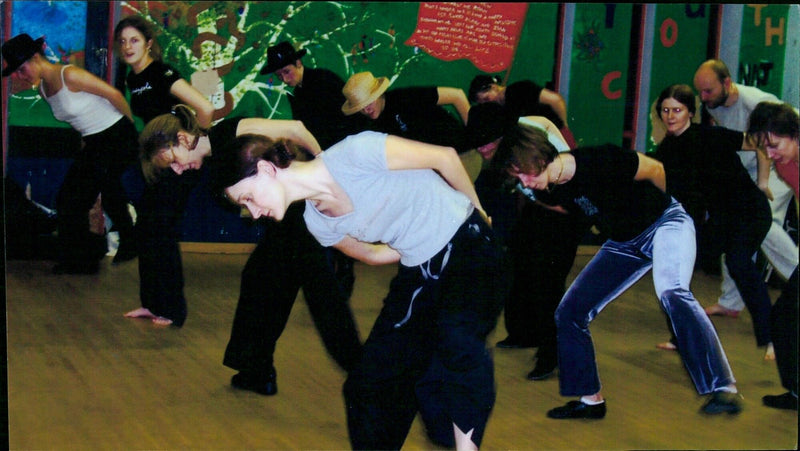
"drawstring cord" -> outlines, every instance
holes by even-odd
[[[430,260],[424,263],[419,265],[422,275],[425,280],[438,280],[447,265],[453,244],[451,242],[447,244],[447,248],[443,257],[440,270],[437,275],[433,273],[430,268]],[[417,288],[412,295],[410,303],[405,317],[400,321],[394,325],[394,328],[399,328],[409,321],[412,313],[414,301],[419,293],[424,289],[424,284]]]

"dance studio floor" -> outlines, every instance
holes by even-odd
[[[234,371],[221,365],[239,289],[239,275],[248,255],[183,253],[189,316],[184,328],[158,328],[148,321],[122,318],[124,312],[139,307],[136,261],[112,267],[108,258],[97,276],[52,275],[50,261],[7,261],[6,271],[9,441],[13,450],[176,449],[190,450],[283,449],[341,450],[349,448],[341,391],[344,375],[325,353],[302,299],[298,299],[275,355],[279,392],[271,398],[230,388],[229,381]],[[741,415],[708,417],[697,412],[704,400],[697,395],[677,353],[657,350],[655,344],[670,337],[653,291],[652,280],[649,274],[598,316],[591,326],[608,409],[607,418],[597,421],[558,421],[545,418],[546,411],[569,400],[559,396],[557,378],[532,383],[523,377],[533,368],[533,349],[514,350],[494,349],[498,397],[482,446],[484,450],[567,449],[788,449],[797,447],[797,413],[762,407],[762,395],[783,393],[774,362],[764,362],[762,349],[756,348],[749,315],[713,319],[744,398]],[[351,301],[363,338],[367,335],[395,267],[373,267],[357,264],[355,290]],[[704,306],[716,301],[719,279],[697,272],[691,287]],[[432,449],[418,419],[410,431],[404,450]],[[582,248],[571,277],[587,263],[593,248]],[[502,320],[490,338],[490,345],[506,337]]]

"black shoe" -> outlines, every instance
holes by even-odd
[[[117,265],[131,260],[137,257],[138,253],[136,248],[136,244],[130,239],[120,240],[120,243],[116,253],[112,261],[112,265]]]
[[[798,409],[798,396],[789,392],[779,395],[767,395],[762,397],[762,401],[765,406],[780,409],[792,410],[797,411]]]
[[[606,406],[605,402],[595,405],[589,405],[579,401],[570,401],[564,406],[552,409],[547,412],[547,417],[555,419],[603,419],[606,413]]]
[[[729,393],[720,391],[712,392],[711,398],[701,407],[701,412],[710,415],[721,414],[719,413],[738,414],[742,410],[741,405],[739,400],[740,396],[735,393]]]
[[[61,262],[52,267],[52,274],[65,274],[86,275],[97,274],[99,271],[99,262]]]
[[[275,395],[277,393],[276,374],[273,368],[273,370],[265,375],[259,373],[242,371],[232,376],[231,381],[232,386],[239,389],[252,391],[267,396]]]
[[[544,364],[540,362],[542,361],[537,361],[537,363],[533,370],[529,372],[526,378],[528,380],[535,381],[544,380],[549,378],[555,373],[556,365],[548,364]]]
[[[535,345],[532,343],[516,339],[511,337],[507,337],[507,338],[503,340],[496,343],[497,348],[510,349],[516,349],[531,348]]]

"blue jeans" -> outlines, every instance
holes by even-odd
[[[563,298],[556,312],[558,340],[560,393],[565,396],[579,396],[596,394],[601,389],[589,324],[602,309],[640,279],[652,268],[655,290],[663,309],[670,318],[680,354],[698,392],[704,394],[734,383],[732,372],[713,325],[689,288],[695,259],[696,245],[693,222],[680,204],[674,200],[657,221],[637,237],[625,242],[607,241],[572,284]]]

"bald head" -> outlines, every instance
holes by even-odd
[[[712,59],[706,61],[699,66],[694,77],[694,86],[700,96],[702,102],[708,109],[713,109],[726,104],[733,88],[729,70],[723,61],[716,59]]]

